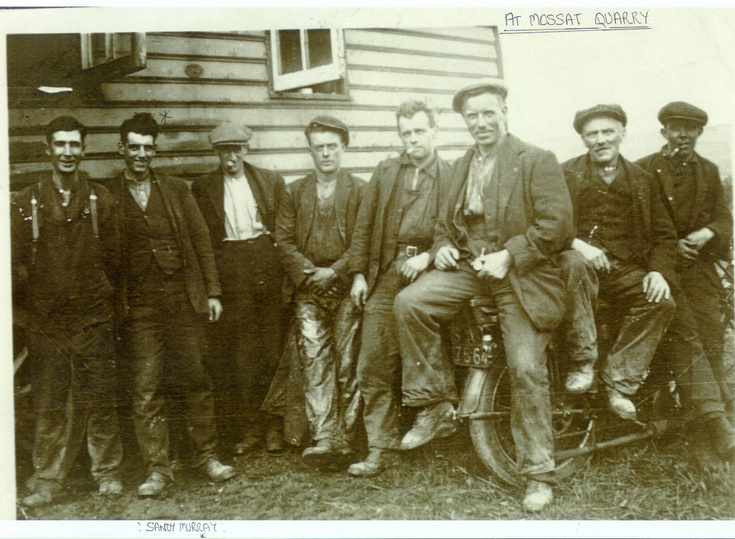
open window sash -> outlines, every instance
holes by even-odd
[[[288,73],[283,73],[281,41],[278,30],[271,30],[271,44],[273,79],[273,88],[277,93],[311,86],[344,78],[345,74],[344,49],[340,31],[335,29],[330,29],[331,60],[328,64],[315,67],[310,67],[313,62],[309,55],[308,30],[301,29],[299,33],[299,46],[301,69]]]

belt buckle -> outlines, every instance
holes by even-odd
[[[411,245],[406,247],[405,252],[407,257],[412,257],[417,255],[418,253],[418,247],[416,246]]]

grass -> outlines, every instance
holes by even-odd
[[[320,472],[304,466],[296,449],[276,457],[260,452],[236,458],[232,461],[241,475],[224,484],[213,484],[191,469],[181,466],[176,471],[177,481],[167,496],[160,500],[139,500],[135,494],[143,473],[130,458],[125,461],[125,493],[118,500],[105,500],[94,493],[94,484],[86,472],[87,463],[80,463],[68,479],[66,492],[60,503],[37,510],[19,509],[18,518],[25,519],[128,519],[134,520],[177,519],[241,520],[276,519],[442,520],[589,519],[735,519],[735,484],[726,472],[703,474],[688,462],[686,442],[682,436],[643,442],[595,455],[581,472],[560,484],[555,490],[555,502],[539,515],[525,514],[520,507],[521,488],[506,488],[486,471],[473,451],[465,428],[456,435],[405,454],[397,467],[371,479],[354,479],[343,473]]]

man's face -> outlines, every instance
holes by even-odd
[[[697,141],[704,129],[697,124],[683,120],[672,120],[667,122],[664,128],[662,128],[661,133],[667,141],[670,151],[676,150],[681,156],[688,157],[694,152]]]
[[[46,152],[50,157],[54,169],[59,176],[69,176],[75,174],[82,159],[84,154],[84,145],[80,131],[55,131],[51,137],[51,143],[46,148]]]
[[[127,132],[127,139],[125,143],[119,142],[119,152],[124,158],[127,170],[134,176],[143,178],[148,174],[151,162],[156,152],[156,147],[153,135],[144,135],[133,132]]]
[[[224,173],[229,176],[237,178],[243,175],[244,171],[244,159],[248,152],[248,144],[224,144],[217,145],[214,149],[220,161],[221,167]]]
[[[596,164],[605,165],[611,163],[615,160],[619,153],[619,147],[625,135],[625,129],[620,121],[607,117],[598,117],[590,120],[584,125],[581,135],[583,141],[589,152],[590,157]]]
[[[406,150],[412,160],[419,163],[434,153],[435,142],[438,131],[437,126],[431,127],[428,115],[423,111],[418,111],[410,118],[401,116],[398,120],[398,127],[399,135]]]
[[[465,122],[472,136],[481,148],[488,150],[494,147],[501,138],[507,134],[506,122],[507,118],[507,109],[502,98],[495,94],[487,92],[476,96],[467,98],[464,103],[462,113]]]
[[[326,174],[332,173],[340,170],[342,157],[345,148],[340,135],[334,132],[324,131],[326,132],[311,132],[309,135],[309,148],[311,156],[317,169]]]

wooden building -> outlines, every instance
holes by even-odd
[[[280,171],[288,182],[306,173],[314,167],[306,150],[303,129],[312,117],[325,113],[339,117],[351,127],[351,145],[343,160],[343,167],[367,179],[378,162],[402,149],[396,133],[395,108],[404,100],[418,97],[431,99],[441,110],[439,148],[445,158],[456,159],[472,142],[460,116],[450,111],[453,92],[485,76],[503,77],[497,27],[466,27],[418,29],[310,29],[217,33],[78,34],[8,35],[8,78],[11,187],[15,190],[33,179],[34,172],[49,168],[43,140],[43,127],[56,116],[69,113],[89,127],[83,169],[95,178],[112,177],[124,167],[117,149],[119,124],[135,112],[150,111],[162,126],[154,168],[191,180],[219,166],[207,140],[207,133],[223,120],[232,120],[253,128],[249,161],[256,165]]]

